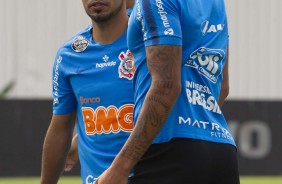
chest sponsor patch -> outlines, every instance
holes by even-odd
[[[204,76],[208,79],[213,83],[216,83],[220,74],[222,73],[223,66],[223,62],[226,56],[225,52],[223,50],[219,49],[213,49],[202,47],[193,52],[190,56],[190,57],[186,63],[185,66],[191,67],[197,69],[200,74]]]

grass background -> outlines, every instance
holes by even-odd
[[[282,176],[242,176],[240,180],[241,180],[241,184],[282,184]],[[0,176],[0,184],[38,184],[41,182],[40,181],[39,177],[16,177],[12,178],[8,177],[8,178],[3,177],[1,178]],[[79,177],[61,177],[61,178],[58,183],[59,184],[80,184],[82,183]]]

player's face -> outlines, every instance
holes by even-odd
[[[134,0],[126,0],[126,8],[132,8],[134,4]]]
[[[85,10],[89,17],[95,22],[105,22],[109,20],[121,11],[124,3],[124,0],[82,0]]]

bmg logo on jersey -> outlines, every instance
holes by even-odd
[[[191,67],[197,69],[200,74],[204,76],[211,81],[211,82],[216,83],[219,75],[221,74],[223,66],[223,62],[225,58],[225,53],[223,50],[219,49],[213,49],[201,47],[195,51],[191,54],[189,59],[186,63],[185,66]]]
[[[127,132],[131,132],[132,131],[134,126],[133,119],[133,111],[134,105],[132,104],[127,104],[118,108],[112,105],[106,108],[107,107],[100,106],[95,109],[88,107],[83,107],[82,110],[83,119],[85,127],[86,135],[102,134],[117,133],[121,131]]]

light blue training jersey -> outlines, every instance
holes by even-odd
[[[182,91],[172,111],[160,132],[155,139],[153,143],[158,143],[167,142],[176,137],[197,139],[221,143],[228,143],[235,146],[234,140],[229,130],[225,119],[218,104],[223,76],[223,69],[226,62],[228,43],[228,31],[226,14],[224,0],[137,0],[129,21],[128,36],[128,47],[133,54],[135,59],[135,65],[136,71],[133,83],[134,87],[134,100],[135,104],[134,117],[135,123],[140,111],[146,94],[150,86],[151,81],[146,62],[145,47],[155,45],[161,45],[165,44],[182,46],[182,64],[181,68],[182,86]]]
[[[130,134],[133,128],[133,97],[132,80],[134,73],[133,62],[133,58],[126,45],[127,36],[126,32],[112,44],[102,45],[93,41],[91,32],[93,27],[91,25],[76,35],[59,49],[54,63],[53,74],[53,97],[54,95],[53,110],[53,114],[66,114],[71,112],[77,110],[77,124],[78,136],[79,158],[81,165],[81,178],[85,184],[93,183],[94,179],[100,175],[104,170],[108,168]]]

